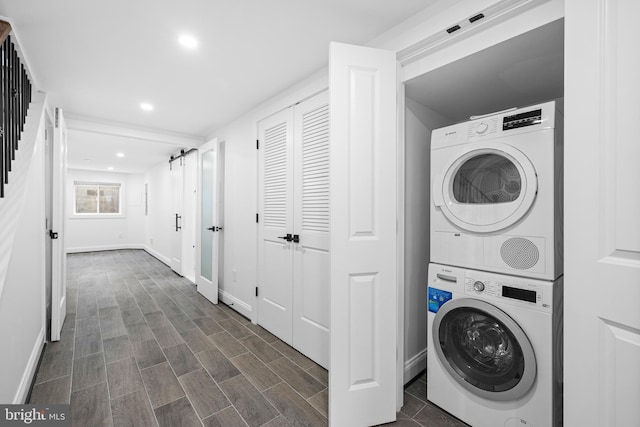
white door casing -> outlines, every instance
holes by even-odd
[[[199,147],[198,160],[198,199],[197,220],[196,283],[198,292],[214,304],[218,304],[218,272],[219,240],[218,205],[217,146],[217,138]],[[204,256],[211,259],[204,260]]]
[[[397,348],[397,224],[397,116],[396,105],[397,73],[395,52],[335,43],[331,43],[329,69],[330,105],[330,196],[331,322],[329,388],[329,423],[333,426],[363,426],[395,421],[397,376],[396,366]]]
[[[53,178],[52,189],[52,210],[51,231],[57,234],[57,239],[52,240],[52,286],[51,341],[59,341],[62,327],[66,316],[66,258],[64,216],[66,175],[67,163],[67,129],[61,108],[55,108],[55,126],[53,138],[53,163],[52,174]]]
[[[640,425],[640,233],[640,199],[638,190],[640,149],[638,141],[637,124],[640,108],[637,98],[640,91],[640,57],[636,54],[640,31],[635,19],[640,13],[640,2],[612,0],[565,0],[565,241],[564,402],[564,425],[625,426]]]
[[[172,228],[171,237],[171,267],[177,274],[182,275],[182,256],[183,242],[182,221],[184,213],[183,209],[184,193],[184,171],[183,158],[179,158],[171,163],[171,177],[172,211],[168,220],[168,226]]]
[[[258,174],[259,178],[258,205],[259,218],[258,229],[258,322],[288,344],[292,344],[292,275],[293,259],[291,253],[292,243],[283,238],[292,233],[293,227],[292,215],[293,197],[292,171],[293,141],[293,117],[289,108],[258,122],[258,135],[261,146],[258,155]]]
[[[329,125],[328,92],[325,91],[294,106],[293,199],[293,234],[299,236],[299,243],[293,244],[293,346],[301,352],[327,369],[329,364],[329,287],[330,281],[329,228]]]

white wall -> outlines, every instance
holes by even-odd
[[[144,174],[144,183],[148,184],[148,214],[145,218],[144,230],[145,232],[144,245],[145,249],[153,255],[170,266],[171,251],[172,215],[173,210],[172,205],[172,185],[169,164],[167,158],[167,162],[162,162]]]
[[[0,403],[24,403],[40,354],[45,337],[45,253],[44,174],[43,104],[39,105],[40,110],[32,104],[30,114],[29,121],[34,120],[40,123],[37,127],[38,135],[24,131],[17,162],[10,177],[11,184],[7,189],[7,198],[0,200],[0,204],[12,202],[13,213],[8,217],[4,209],[0,210],[2,222],[16,232],[11,247],[6,273],[0,286],[0,340],[2,347],[0,354]],[[17,179],[23,181],[24,187],[17,183]],[[22,168],[26,174],[21,175]]]
[[[257,211],[257,154],[256,145],[258,121],[301,100],[311,96],[327,88],[328,82],[326,69],[264,103],[231,123],[212,133],[210,139],[217,138],[225,143],[224,210],[224,282],[220,287],[220,299],[251,319],[257,320],[255,308],[255,288],[258,284],[257,269],[257,226],[255,218]]]
[[[430,150],[431,130],[451,124],[450,120],[407,97],[405,101],[405,227],[404,298],[404,337],[405,383],[426,368],[427,300],[427,284],[430,242]]]
[[[107,172],[69,169],[67,173],[66,204],[65,209],[67,218],[66,229],[66,242],[67,252],[76,252],[130,248],[141,248],[144,243],[144,176],[140,174],[122,174]],[[99,217],[88,217],[84,218],[73,215],[74,207],[74,181],[110,183],[118,183],[122,185],[121,192],[123,215],[118,217],[109,218]]]

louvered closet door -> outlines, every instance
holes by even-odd
[[[288,233],[292,233],[293,226],[292,217],[293,196],[292,179],[292,158],[293,154],[292,143],[292,113],[290,108],[259,122],[258,129],[260,145],[259,158],[260,189],[259,194],[259,221],[258,288],[258,323],[286,342],[292,345],[292,244],[280,238]]]
[[[300,235],[300,243],[294,245],[293,260],[293,344],[298,350],[328,369],[329,349],[330,278],[329,239],[329,124],[328,93],[324,92],[295,106],[294,115],[294,234]]]

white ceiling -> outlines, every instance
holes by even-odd
[[[406,83],[406,94],[418,102],[450,119],[452,123],[468,120],[471,115],[481,115],[513,107],[521,107],[562,97],[564,84],[564,20],[558,20],[469,56],[415,78]]]
[[[39,88],[49,94],[51,103],[76,116],[189,135],[202,139],[214,130],[326,65],[329,41],[363,44],[427,7],[433,0],[180,0],[120,0],[98,1],[76,0],[0,0],[0,15],[11,20]],[[199,40],[199,47],[193,51],[184,50],[177,40],[181,33],[190,33]],[[156,108],[150,114],[139,109],[140,102],[151,102]]]
[[[143,173],[163,162],[168,162],[170,156],[178,151],[176,145],[144,139],[136,139],[125,136],[113,135],[69,129],[68,134],[68,167],[76,169],[108,171],[111,166],[114,173]],[[118,157],[116,153],[122,153],[125,157]]]

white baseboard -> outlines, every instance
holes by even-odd
[[[170,267],[171,266],[171,262],[170,258],[164,256],[150,247],[146,245],[140,246],[142,250],[143,249],[148,253],[165,264]]]
[[[33,380],[43,347],[45,340],[46,329],[43,327],[38,335],[21,380],[13,400],[13,404],[21,404],[25,403],[31,384]]]
[[[426,369],[427,353],[427,347],[420,352],[408,360],[404,364],[404,372],[403,383],[406,384],[414,378],[424,370]]]
[[[219,289],[218,292],[219,296],[219,300],[226,304],[241,314],[249,319],[252,319],[252,307],[244,302],[235,297],[221,289]]]
[[[105,245],[95,246],[79,247],[67,248],[66,253],[79,253],[86,252],[107,251],[111,250],[134,249],[145,249],[144,245],[136,244],[122,244],[118,245]]]

